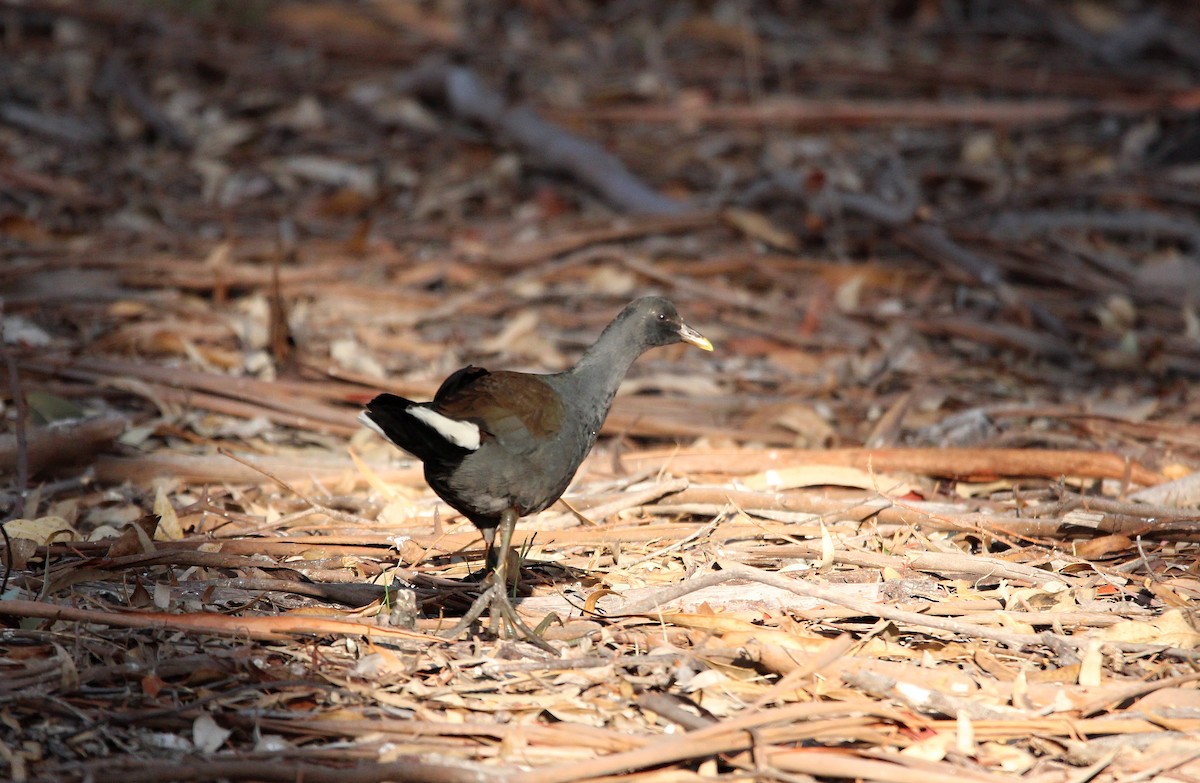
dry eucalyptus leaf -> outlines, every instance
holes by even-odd
[[[77,532],[67,520],[57,516],[47,516],[34,519],[16,519],[7,521],[4,526],[9,538],[30,540],[39,545],[45,545],[56,539],[65,540],[73,540],[77,538]]]
[[[1159,644],[1187,649],[1195,649],[1200,647],[1200,635],[1190,618],[1195,616],[1193,612],[1176,608],[1165,612],[1158,617],[1148,621],[1134,620],[1126,620],[1098,631],[1098,637],[1108,641],[1120,642]]]
[[[159,520],[154,536],[156,540],[181,540],[184,534],[176,512],[167,495],[164,487],[160,485],[157,489],[154,504],[154,513],[158,516]]]
[[[203,712],[195,719],[192,726],[192,741],[200,752],[209,754],[214,753],[224,745],[227,739],[232,735],[232,731],[221,728],[209,713]]]

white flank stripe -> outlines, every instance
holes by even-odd
[[[440,414],[428,408],[413,405],[405,411],[430,427],[452,444],[472,451],[478,449],[480,445],[480,431],[477,425],[470,422],[455,420]]]

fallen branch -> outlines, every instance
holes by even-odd
[[[845,448],[828,450],[773,449],[650,450],[622,455],[621,463],[627,470],[636,471],[651,469],[669,470],[682,475],[701,474],[743,475],[801,465],[831,465],[855,467],[878,473],[910,472],[921,475],[962,480],[994,480],[999,478],[1036,477],[1054,480],[1066,477],[1125,479],[1142,486],[1152,486],[1166,480],[1162,475],[1132,460],[1113,453],[1081,450],[935,448],[891,448],[881,449]]]
[[[288,640],[297,635],[344,635],[374,638],[385,637],[419,642],[423,644],[448,643],[439,637],[389,626],[372,625],[298,614],[271,616],[233,616],[217,613],[193,613],[179,614],[129,611],[115,612],[82,609],[29,600],[5,600],[0,603],[0,616],[24,618],[40,618],[58,622],[77,622],[119,628],[136,628],[179,631],[233,638],[272,641]]]
[[[487,86],[473,70],[435,58],[400,76],[397,82],[400,90],[445,102],[453,113],[463,119],[480,124],[495,137],[515,143],[524,153],[535,157],[549,167],[565,172],[596,191],[614,206],[633,214],[672,215],[686,212],[687,205],[656,192],[631,173],[619,159],[594,142],[576,136],[545,120],[527,106],[510,106],[501,94]]]

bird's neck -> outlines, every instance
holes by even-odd
[[[594,345],[589,348],[574,367],[568,372],[581,380],[575,387],[583,398],[572,402],[580,403],[600,412],[600,420],[595,423],[597,427],[602,423],[604,416],[629,368],[644,350],[634,334],[631,325],[627,322],[619,320],[609,325]]]

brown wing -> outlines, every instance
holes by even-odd
[[[488,370],[473,365],[469,365],[454,372],[444,380],[435,394],[433,402],[437,403],[452,397],[464,388],[477,381],[482,377],[489,374]]]
[[[433,407],[438,412],[455,419],[472,421],[480,425],[483,432],[491,436],[511,454],[526,454],[533,450],[539,443],[556,435],[563,424],[564,408],[562,400],[554,390],[536,375],[505,371],[498,371],[483,375],[460,387],[436,401]]]

